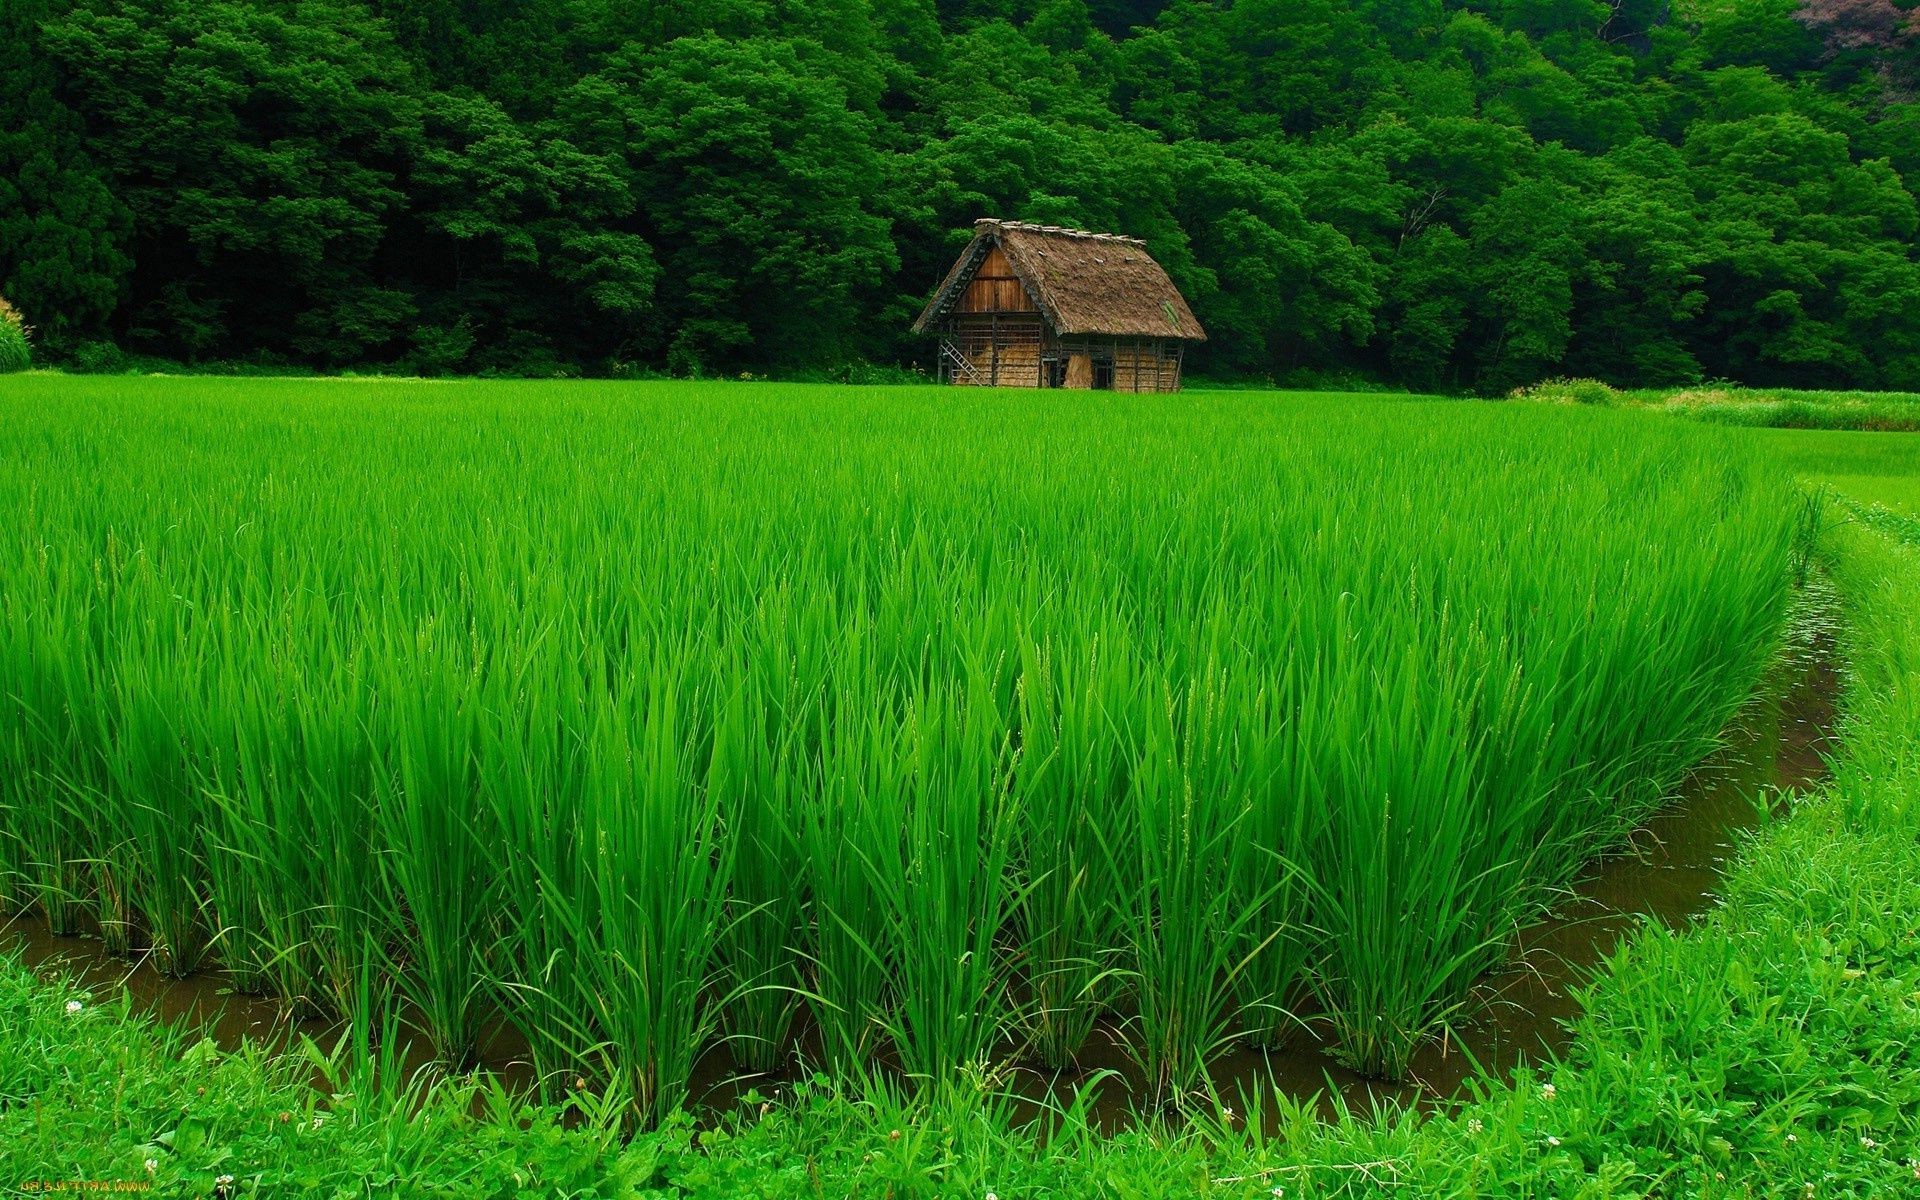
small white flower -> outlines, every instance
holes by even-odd
[[[1277,1186],[1272,1189],[1270,1194],[1277,1199],[1285,1196],[1285,1187]]]
[[[1861,1136],[1860,1141],[1861,1147],[1872,1149],[1877,1147],[1877,1142],[1869,1136]]]
[[[1546,1139],[1546,1143],[1551,1147],[1556,1147],[1560,1145],[1561,1141],[1557,1136],[1549,1135]]]
[[[1481,1119],[1476,1117],[1469,1120],[1466,1126],[1467,1132],[1471,1135],[1479,1135],[1484,1129],[1484,1125]]]
[[[76,999],[67,1001],[64,1009],[68,1015],[72,1015],[80,1013],[83,1009],[84,1005],[82,1001]]]
[[[1787,1144],[1797,1144],[1798,1140],[1797,1134],[1791,1133],[1786,1135],[1785,1140]]]
[[[1542,1086],[1541,1091],[1542,1097],[1548,1100],[1553,1100],[1557,1094],[1557,1090],[1554,1084],[1548,1083]]]
[[[998,1200],[997,1194],[991,1191],[990,1191],[985,1194],[984,1200]]]
[[[151,1175],[157,1173],[158,1161],[153,1158],[149,1158],[144,1161],[144,1166],[147,1173]]]

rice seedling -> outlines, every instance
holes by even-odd
[[[551,1100],[563,1094],[600,1042],[587,998],[579,947],[567,922],[548,920],[549,904],[582,877],[584,787],[587,779],[585,688],[562,684],[563,676],[534,670],[530,662],[518,679],[515,698],[484,730],[490,741],[479,751],[486,768],[487,818],[497,835],[488,865],[500,902],[500,917],[488,983],[491,994],[528,1043],[544,1094]],[[534,652],[553,654],[550,641]]]
[[[49,628],[36,625],[27,597],[45,593],[0,589],[0,610],[7,614],[6,710],[0,717],[9,769],[0,773],[0,836],[14,907],[39,913],[53,934],[77,934],[91,889],[86,836],[94,831],[73,817],[84,810],[68,781],[75,768],[91,762],[87,743],[66,699],[76,693],[74,675],[81,668],[77,657]],[[52,621],[80,619],[74,590],[62,588],[49,601]]]
[[[744,680],[733,686],[717,717],[707,784],[732,832],[736,860],[722,952],[734,999],[726,1021],[736,1063],[748,1071],[772,1072],[787,1058],[789,1034],[801,1003],[802,984],[796,950],[804,917],[804,897],[790,875],[799,857],[793,815],[806,775],[796,760],[793,734],[772,728],[769,713]]]
[[[847,712],[834,722],[821,749],[820,779],[800,806],[795,822],[805,891],[811,902],[805,953],[809,965],[808,1000],[821,1039],[825,1065],[847,1076],[859,1076],[872,1060],[892,1019],[894,963],[889,960],[890,928],[882,890],[889,869],[897,869],[906,815],[906,758],[901,746],[902,734],[888,698],[869,713]],[[840,674],[859,669],[842,664]]]
[[[1303,746],[1313,736],[1297,727],[1306,716],[1295,705],[1299,684],[1284,678],[1274,690],[1249,698],[1239,769],[1247,799],[1246,813],[1230,842],[1229,869],[1236,904],[1246,915],[1238,926],[1238,970],[1235,981],[1241,1033],[1254,1047],[1278,1049],[1303,1025],[1300,1012],[1309,966],[1319,958],[1319,931],[1308,863],[1312,849],[1324,835],[1330,809],[1320,778]]]
[[[733,864],[732,846],[715,796],[692,775],[693,727],[703,696],[679,674],[683,660],[664,656],[651,672],[600,702],[593,713],[574,876],[543,881],[544,916],[564,933],[573,985],[560,994],[578,999],[604,1039],[596,1049],[600,1079],[627,1097],[635,1119],[650,1124],[683,1103],[695,1061],[718,1027],[718,1012],[706,993],[716,980]]]
[[[1030,997],[1026,1006],[1029,1052],[1043,1067],[1070,1067],[1117,989],[1115,875],[1104,847],[1125,844],[1127,768],[1134,741],[1127,727],[1139,701],[1137,667],[1112,647],[1126,645],[1119,627],[1109,619],[1072,658],[1054,642],[1023,639],[1020,699],[1021,748],[1015,775],[1019,875],[1023,893],[1020,948]]]
[[[1012,1058],[1070,1067],[1103,1015],[1123,1027],[1160,1104],[1204,1091],[1207,1061],[1235,1038],[1275,1046],[1305,1019],[1324,1019],[1351,1063],[1391,1077],[1502,956],[1512,929],[1645,816],[1747,695],[1776,637],[1807,519],[1772,473],[1714,428],[1592,406],[1480,406],[1263,397],[1022,397],[902,388],[72,380],[31,376],[0,395],[0,508],[20,535],[0,546],[0,897],[61,929],[141,930],[180,972],[208,953],[238,986],[362,1023],[371,1048],[390,1004],[365,986],[384,972],[449,1063],[465,1062],[495,1011],[523,1034],[552,1093],[579,1077],[640,1123],[682,1104],[695,1061],[724,1042],[743,1068],[771,1071],[799,1052],[846,1077],[984,1078]]]
[[[445,659],[460,649],[434,646],[432,632],[423,631],[413,653],[383,657],[386,663],[407,665],[381,679],[377,739],[385,751],[371,799],[385,895],[397,902],[394,912],[378,914],[388,942],[404,948],[396,977],[420,1014],[441,1059],[455,1067],[467,1067],[477,1055],[481,1010],[488,980],[486,926],[495,909],[485,847],[494,835],[484,819],[475,753],[479,746],[483,679],[473,663]]]
[[[883,915],[892,1002],[883,1020],[901,1066],[910,1078],[925,1082],[950,1080],[964,1067],[985,1068],[1010,1024],[1006,968],[996,943],[1000,930],[1014,915],[1018,903],[1009,869],[1014,815],[1006,784],[1010,755],[1005,724],[985,685],[985,670],[978,663],[956,690],[916,696],[905,716],[901,750],[910,772],[892,798],[899,802],[891,845],[871,843],[862,856]]]
[[[202,795],[193,776],[195,764],[177,723],[189,704],[184,694],[192,677],[187,665],[155,656],[157,670],[143,677],[129,670],[128,689],[119,693],[123,708],[108,754],[108,771],[132,862],[133,905],[140,914],[161,974],[182,977],[197,969],[210,941],[204,920],[209,898],[200,853],[205,817],[202,812]]]
[[[1245,776],[1235,760],[1234,729],[1240,718],[1225,673],[1210,664],[1179,695],[1162,694],[1154,705],[1132,771],[1133,836],[1124,844],[1107,846],[1120,887],[1113,898],[1128,952],[1128,974],[1135,1002],[1133,1050],[1146,1079],[1150,1108],[1180,1105],[1203,1087],[1207,1062],[1241,1033],[1230,999],[1249,960],[1266,946],[1257,942],[1247,951],[1246,931],[1264,908],[1267,894],[1244,897],[1234,889],[1229,865],[1248,810]]]

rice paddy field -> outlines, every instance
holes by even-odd
[[[746,1072],[807,1067],[924,1088],[1013,1066],[1071,1068],[1096,1028],[1122,1030],[1151,1107],[1180,1103],[1230,1047],[1280,1045],[1313,1027],[1357,1070],[1393,1079],[1581,867],[1644,821],[1749,697],[1776,644],[1817,513],[1748,433],[1617,409],[1234,393],[1149,397],[766,385],[26,378],[0,393],[0,906],[194,973],[370,1028],[403,1008],[450,1068],[473,1062],[485,1029],[510,1026],[552,1091],[584,1086],[649,1125],[683,1104],[695,1061],[719,1046]]]

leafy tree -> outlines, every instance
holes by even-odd
[[[0,295],[10,296],[32,315],[43,346],[56,355],[110,335],[109,322],[120,303],[132,263],[125,250],[133,225],[85,145],[82,120],[57,96],[58,76],[39,45],[38,24],[49,8],[40,0],[17,0],[0,13]]]
[[[1471,311],[1479,329],[1476,382],[1488,390],[1503,391],[1548,375],[1563,358],[1573,337],[1573,302],[1576,285],[1586,265],[1579,196],[1570,186],[1548,177],[1532,177],[1515,181],[1477,211],[1471,220],[1474,296]]]
[[[1467,326],[1470,291],[1468,281],[1471,250],[1467,240],[1446,225],[1427,227],[1398,245],[1392,254],[1384,287],[1380,326],[1389,366],[1394,376],[1419,389],[1459,386],[1458,343]]]
[[[563,116],[591,150],[620,159],[663,269],[660,300],[673,328],[666,359],[674,368],[711,370],[730,362],[772,365],[831,362],[853,350],[855,302],[897,263],[885,220],[870,206],[871,184],[885,164],[871,146],[869,119],[849,109],[844,88],[807,70],[809,43],[783,40],[734,41],[703,35],[654,48],[634,44],[615,54],[604,69],[580,81],[563,100]]]
[[[474,96],[440,95],[426,109],[423,144],[413,178],[426,237],[415,254],[419,269],[435,273],[425,320],[413,335],[415,365],[430,372],[523,368],[535,361],[559,371],[570,354],[618,363],[638,358],[648,333],[658,269],[650,247],[631,227],[636,207],[622,160],[584,153],[563,138],[518,125],[493,102]]]
[[[1184,216],[1197,262],[1211,264],[1191,271],[1190,300],[1212,336],[1205,361],[1233,371],[1267,374],[1329,361],[1328,350],[1344,340],[1360,345],[1373,333],[1374,262],[1339,231],[1306,215],[1298,191],[1270,169],[1232,158],[1216,148],[1190,142],[1180,147],[1176,162],[1179,212]]]
[[[87,119],[87,144],[134,220],[130,337],[145,348],[194,358],[262,352],[349,363],[395,340],[416,309],[411,296],[380,281],[375,264],[389,221],[405,207],[399,177],[421,123],[408,69],[382,25],[352,0],[308,0],[295,13],[224,0],[80,0],[68,14],[43,26],[44,46],[65,72],[72,104]]]

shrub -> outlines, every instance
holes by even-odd
[[[31,365],[29,331],[21,314],[4,299],[0,299],[0,374],[14,373],[27,370]]]
[[[1615,405],[1622,401],[1622,393],[1600,380],[1587,379],[1562,378],[1542,381],[1528,387],[1516,388],[1509,398],[1548,403],[1593,405]]]
[[[122,350],[110,340],[78,342],[69,352],[63,365],[67,371],[80,374],[118,374],[129,370],[128,358]]]

